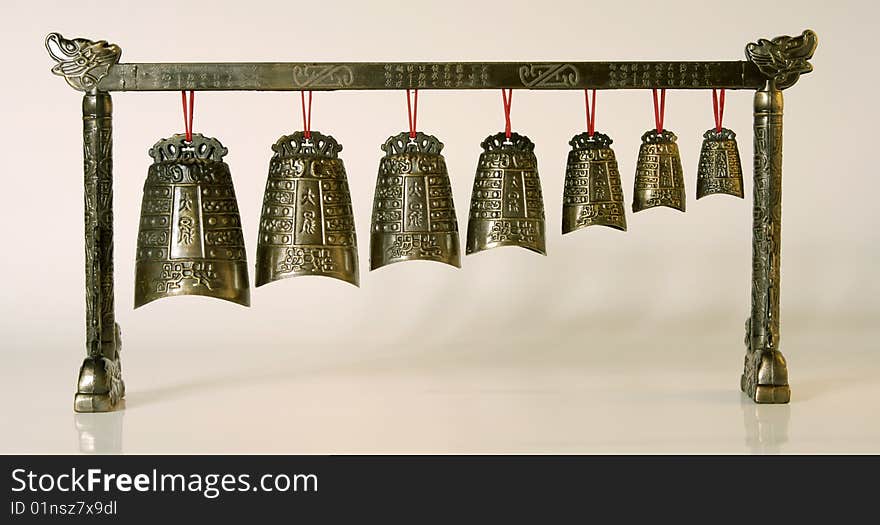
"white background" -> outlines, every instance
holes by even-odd
[[[4,55],[1,273],[5,282],[0,304],[3,410],[0,452],[120,451],[125,452],[880,452],[880,424],[874,414],[880,394],[876,131],[876,5],[872,2],[472,2],[8,2],[0,8],[0,24],[9,49]],[[661,208],[627,215],[628,233],[597,227],[561,236],[561,197],[568,140],[584,126],[583,92],[514,92],[512,127],[535,141],[546,205],[548,258],[511,247],[464,257],[461,270],[429,262],[403,263],[368,272],[369,223],[381,142],[407,128],[405,96],[395,91],[315,93],[312,127],[340,140],[351,187],[361,258],[361,288],[330,279],[291,278],[252,290],[252,308],[195,296],[163,300],[133,311],[134,255],[142,187],[153,142],[182,130],[179,93],[114,93],[116,312],[123,331],[127,410],[113,414],[73,415],[71,398],[84,347],[81,113],[79,95],[52,73],[42,40],[52,31],[120,44],[123,62],[203,61],[740,60],[747,42],[780,34],[796,35],[808,27],[819,33],[813,71],[786,93],[781,347],[788,360],[793,395],[788,406],[754,406],[738,390],[750,289],[752,91],[728,92],[725,125],[739,133],[747,199],[717,196],[694,200],[701,133],[713,125],[709,91],[669,91],[665,126],[678,134],[688,188],[687,214]],[[281,135],[301,128],[298,93],[214,93],[196,94],[195,130],[222,140],[235,181],[251,271],[271,144]],[[480,140],[504,127],[499,91],[421,91],[418,126],[443,140],[463,240]],[[599,92],[596,128],[613,136],[627,205],[630,201],[640,135],[654,124],[650,91]]]

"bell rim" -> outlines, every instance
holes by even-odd
[[[618,231],[625,232],[627,231],[627,226],[624,220],[623,225],[608,223],[600,223],[596,222],[589,224],[577,225],[573,227],[566,229],[564,224],[562,227],[562,235],[573,233],[580,230],[584,230],[593,226],[601,226],[614,229]]]
[[[370,270],[371,272],[394,264],[406,262],[413,262],[418,261],[432,263],[439,263],[444,265],[451,266],[457,269],[461,269],[461,258],[459,253],[455,253],[454,261],[448,261],[435,258],[415,257],[407,257],[395,258],[394,260],[383,262],[379,264],[375,264],[373,260],[370,261]]]
[[[177,297],[185,297],[211,299],[215,299],[233,303],[246,308],[251,307],[250,289],[248,288],[242,290],[238,298],[228,297],[223,297],[201,293],[190,293],[166,294],[150,298],[139,298],[135,296],[134,309],[137,309],[160,300]]]
[[[547,257],[547,253],[546,244],[542,247],[530,246],[508,241],[496,241],[483,246],[471,248],[469,245],[466,250],[466,255],[474,255],[478,253],[488,251],[497,248],[502,248],[506,247],[515,248],[521,248]]]
[[[659,208],[667,208],[678,211],[682,213],[686,213],[686,206],[683,198],[681,207],[679,207],[667,204],[655,204],[643,206],[637,208],[635,204],[633,206],[633,213],[636,213],[650,209]]]
[[[733,193],[721,191],[713,191],[715,192],[701,193],[697,193],[696,200],[702,199],[702,198],[714,195],[725,195],[741,199],[745,199],[744,190],[737,193]]]
[[[355,272],[352,278],[346,278],[341,276],[324,273],[291,273],[276,276],[266,279],[260,279],[256,281],[254,287],[257,288],[280,281],[300,277],[323,277],[347,283],[360,289],[359,272]]]

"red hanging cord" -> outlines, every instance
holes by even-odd
[[[666,97],[665,88],[661,89],[661,94],[658,108],[658,100],[657,91],[656,87],[653,91],[653,98],[655,118],[655,124],[657,133],[661,133],[664,129],[663,126],[665,114],[665,101]]]
[[[312,102],[312,92],[310,89],[308,92],[308,110],[306,109],[305,92],[301,90],[301,101],[303,121],[304,138],[310,139],[311,135],[311,124]]]
[[[595,118],[596,96],[596,91],[594,88],[592,95],[592,104],[590,101],[588,94],[588,90],[584,89],[585,98],[586,114],[587,128],[588,134],[591,138],[595,132]]]
[[[191,143],[193,132],[193,119],[194,97],[194,91],[190,90],[189,105],[187,108],[186,92],[181,90],[183,112],[184,120],[186,141]]]
[[[511,136],[511,124],[510,115],[512,99],[512,88],[506,90],[502,88],[502,95],[504,108],[505,120],[505,135],[508,140]]]
[[[721,133],[725,101],[725,89],[721,88],[719,96],[716,89],[713,89],[712,96],[713,94],[713,110],[717,132]]]
[[[409,135],[411,139],[415,139],[417,134],[416,131],[417,112],[418,104],[418,89],[413,89],[414,93],[411,98],[410,89],[406,89],[407,101],[408,116],[409,130]]]

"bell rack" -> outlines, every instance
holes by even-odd
[[[55,64],[51,71],[83,94],[84,192],[85,197],[86,343],[87,355],[80,370],[73,408],[78,412],[103,412],[120,408],[124,393],[119,351],[121,340],[114,312],[112,164],[112,91],[296,91],[300,90],[495,89],[503,88],[561,90],[604,89],[755,89],[754,112],[753,235],[751,313],[746,322],[744,367],[739,386],[756,403],[787,403],[790,399],[787,365],[779,349],[779,321],[783,90],[795,84],[801,74],[812,72],[810,61],[818,43],[816,33],[806,29],[799,37],[782,36],[746,45],[746,61],[680,62],[476,62],[290,63],[119,63],[121,48],[114,44],[80,38],[66,39],[58,33],[49,33],[44,44]]]

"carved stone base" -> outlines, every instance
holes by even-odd
[[[757,403],[788,403],[790,399],[790,390],[786,362],[782,354],[778,351],[766,351],[764,352],[747,352],[745,359],[744,373],[741,377],[741,389]]]
[[[121,402],[125,393],[125,388],[121,373],[121,363],[118,357],[114,360],[101,357],[87,357],[81,367],[77,387],[77,391],[74,398],[74,411],[79,412],[108,412],[122,407]]]

